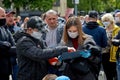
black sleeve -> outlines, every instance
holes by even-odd
[[[118,33],[114,38],[115,39],[120,39],[120,30]]]
[[[113,40],[112,38],[112,44],[115,46],[119,46],[120,44],[120,30],[118,33],[114,38]]]
[[[40,61],[41,59],[45,59],[45,60],[50,58],[58,56],[64,52],[67,52],[68,50],[66,46],[63,46],[57,47],[54,49],[43,49],[39,48],[34,45],[33,41],[32,41],[29,39],[25,39],[21,41],[17,44],[17,52],[19,53],[16,53],[23,56],[27,56],[26,57],[36,61]]]
[[[8,54],[9,52],[9,56],[16,56],[16,46],[13,46],[9,49]]]
[[[91,56],[89,59],[89,61],[95,63],[96,64],[100,62],[100,57],[101,59],[100,55],[101,57],[101,52],[100,47],[96,45],[95,41],[91,38],[89,38],[85,41],[84,45],[84,49],[90,50]]]

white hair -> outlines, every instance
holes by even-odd
[[[112,22],[114,23],[114,18],[112,14],[111,13],[107,13],[103,15],[101,19],[103,21],[105,21],[107,19]]]
[[[48,10],[46,13],[46,15],[52,14],[57,15],[58,13],[54,10]]]

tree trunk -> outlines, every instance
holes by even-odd
[[[20,15],[20,8],[18,7],[16,7],[16,16]]]

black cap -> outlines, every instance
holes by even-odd
[[[35,28],[39,30],[43,30],[41,29],[43,28],[45,24],[42,19],[38,16],[33,16],[32,18],[31,16],[27,23],[27,28],[31,28],[34,29]]]
[[[120,12],[120,9],[117,9],[113,12],[116,14],[118,12]]]
[[[90,16],[88,17],[94,18],[98,18],[98,12],[96,11],[89,11],[88,15]]]
[[[16,14],[15,11],[8,9],[10,10],[6,10],[6,15],[12,14]]]

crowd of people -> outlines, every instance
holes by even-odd
[[[119,48],[120,42],[120,11],[117,11],[113,14],[109,13],[105,13],[101,15],[99,15],[97,11],[91,10],[87,15],[83,16],[74,16],[73,14],[69,16],[67,20],[64,18],[58,15],[58,13],[54,10],[49,10],[46,12],[41,16],[37,16],[27,17],[22,22],[20,16],[16,17],[15,16],[15,12],[11,10],[5,10],[4,8],[0,7],[0,80],[9,80],[9,76],[12,75],[12,80],[67,80],[98,80],[98,77],[101,69],[104,70],[107,80],[120,80],[120,46]]]

